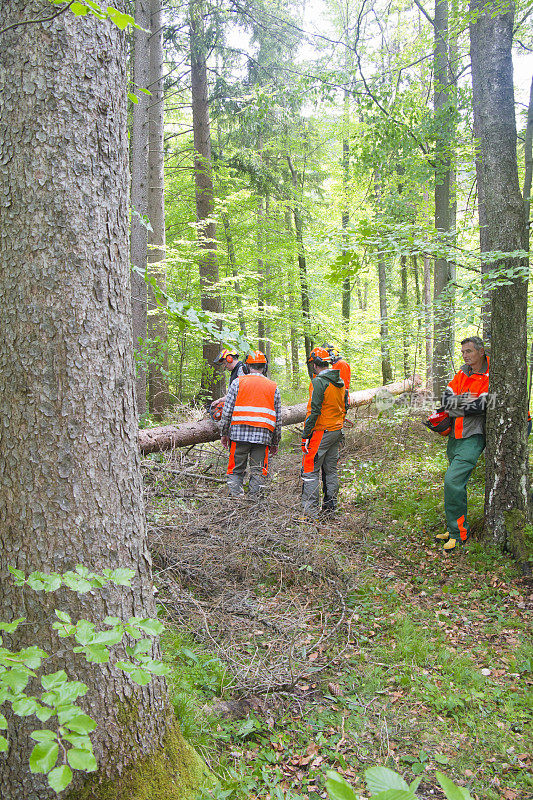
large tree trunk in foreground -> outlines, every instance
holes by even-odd
[[[148,172],[149,176],[148,199],[148,214],[152,228],[148,236],[148,256],[149,272],[161,290],[166,292],[166,243],[164,181],[164,102],[163,79],[163,23],[161,7],[161,0],[151,0],[150,75],[149,134]],[[170,404],[168,373],[167,323],[166,309],[158,306],[152,287],[148,288],[148,305],[147,334],[150,341],[155,342],[153,356],[149,361],[148,374],[149,412],[157,419],[163,418]]]
[[[218,440],[221,435],[216,424],[209,417],[201,420],[183,425],[179,427],[167,426],[139,431],[139,439],[140,449],[143,454]],[[388,385],[354,392],[350,394],[350,407],[356,407],[370,404],[377,394],[386,390],[394,396],[414,389],[422,383],[420,377],[416,374],[413,378]],[[307,408],[307,402],[282,408],[282,425],[285,426],[299,423],[305,420]]]
[[[491,334],[491,356],[489,390],[492,401],[487,413],[486,495],[485,520],[492,539],[499,547],[510,547],[523,562],[527,560],[524,528],[528,523],[527,406],[527,278],[516,277],[507,285],[497,283],[492,293]],[[525,212],[518,181],[512,59],[511,52],[514,9],[502,14],[497,3],[485,5],[485,0],[472,0],[470,9],[476,22],[470,28],[475,129],[478,136],[486,227],[486,246],[492,251],[511,252],[527,248],[527,233]],[[501,270],[522,270],[526,275],[527,259],[505,258],[491,267],[491,275],[496,279]]]
[[[219,274],[216,245],[216,227],[214,221],[214,192],[212,171],[210,123],[205,37],[201,3],[196,0],[189,2],[189,21],[192,107],[194,150],[194,171],[198,242],[200,251],[199,266],[201,289],[201,309],[214,314],[220,314],[222,310],[219,291],[212,288],[219,280]],[[202,350],[204,361],[202,376],[202,393],[214,399],[223,395],[225,391],[225,378],[214,371],[212,365],[220,350],[219,343],[204,339]]]
[[[0,160],[9,167],[0,171],[0,296],[3,309],[0,326],[0,412],[2,423],[0,446],[0,604],[4,620],[25,617],[33,624],[22,625],[8,640],[15,649],[35,644],[52,654],[62,649],[50,623],[56,607],[93,621],[110,616],[155,616],[150,561],[145,535],[141,477],[139,472],[133,374],[127,205],[128,189],[124,34],[90,15],[80,19],[68,12],[47,25],[21,26],[1,36],[0,71],[4,77],[0,123]],[[90,687],[80,704],[99,723],[93,739],[101,776],[114,780],[129,765],[156,750],[167,730],[168,708],[167,691],[161,678],[142,688],[109,664],[91,664],[67,651],[46,666],[63,669]],[[39,593],[14,587],[7,571],[8,564],[25,571],[64,572],[79,563],[99,573],[104,567],[134,569],[133,589],[114,587],[84,595]],[[35,718],[10,717],[8,754],[0,758],[0,797],[12,800],[43,800],[53,796],[43,775],[30,773],[27,762],[31,729],[47,727]],[[0,29],[28,17],[26,0],[0,4]],[[34,17],[48,16],[51,5],[45,0],[33,4]]]
[[[140,28],[134,29],[134,65],[133,74],[138,103],[133,105],[132,112],[131,147],[131,202],[130,251],[131,265],[143,271],[147,269],[148,241],[145,219],[148,208],[148,145],[149,131],[148,110],[150,98],[138,88],[147,89],[149,84],[150,64],[149,30],[150,26],[150,0],[135,0],[135,18]],[[142,354],[142,345],[147,337],[147,285],[144,277],[133,270],[131,276],[133,340],[134,351]],[[137,366],[136,395],[138,416],[143,416],[147,411],[146,399],[147,375],[145,361],[142,358]]]

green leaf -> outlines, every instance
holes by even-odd
[[[86,6],[76,0],[74,1],[70,7],[70,11],[77,16],[83,16],[87,14],[88,10]]]
[[[92,643],[95,630],[95,625],[92,623],[84,619],[82,619],[77,622],[76,627],[75,639],[82,645],[87,645]]]
[[[25,583],[26,577],[24,572],[9,565],[8,566],[8,570],[14,577],[15,585],[19,586]]]
[[[97,727],[96,723],[92,718],[85,714],[81,713],[76,717],[65,724],[65,727],[76,733],[85,734],[92,732]]]
[[[0,675],[0,682],[8,686],[17,694],[24,690],[29,680],[29,674],[20,670],[12,669]]]
[[[117,627],[111,628],[113,629],[98,632],[94,634],[91,645],[99,644],[113,645],[118,643],[122,640],[124,631]]]
[[[107,663],[110,657],[109,650],[103,645],[97,644],[93,645],[89,645],[73,648],[73,652],[78,653],[83,652],[87,661],[91,663]]]
[[[36,669],[40,667],[43,659],[48,658],[47,653],[37,646],[31,646],[22,650],[17,654],[19,658],[25,665],[31,669]]]
[[[25,620],[25,618],[20,618],[10,623],[0,622],[0,630],[10,633],[14,632],[17,628],[19,624]]]
[[[129,91],[127,93],[128,100],[129,99],[132,103],[137,104],[139,103],[139,100],[137,96],[133,93]]]
[[[79,749],[83,749],[92,752],[92,744],[89,736],[72,733],[63,733],[62,738],[72,744],[74,748]]]
[[[48,782],[51,788],[57,793],[61,792],[71,783],[73,776],[72,771],[68,765],[63,765],[55,768],[48,774]]]
[[[57,742],[47,741],[37,743],[31,753],[29,761],[30,765],[30,769],[32,773],[47,773],[55,766],[58,755],[58,747]]]
[[[34,698],[30,697],[23,697],[19,699],[12,702],[12,706],[13,712],[17,715],[22,717],[27,716],[34,714],[39,707],[38,702]]]
[[[180,655],[181,655],[190,660],[195,664],[199,664],[199,660],[195,653],[191,650],[189,648],[183,647],[180,650]]]
[[[151,680],[151,674],[144,670],[139,668],[135,668],[129,673],[132,680],[137,684],[143,686],[148,684]]]
[[[375,800],[417,800],[415,794],[409,790],[397,789],[390,789],[371,796]]]
[[[61,670],[54,673],[51,673],[47,675],[43,675],[41,679],[41,684],[45,690],[51,690],[64,684],[68,681],[68,676],[64,670]]]
[[[45,722],[53,716],[54,716],[55,712],[53,709],[45,707],[46,706],[41,706],[35,713],[37,717],[41,722]]]
[[[79,574],[69,571],[63,574],[63,581],[64,585],[71,589],[71,590],[81,594],[88,592],[93,588],[91,582],[82,577]]]
[[[0,712],[0,730],[8,729],[7,728],[8,726],[6,717],[2,714]]]
[[[124,586],[131,586],[131,581],[135,574],[135,570],[124,568],[121,568],[110,571],[108,576],[111,581],[117,585]],[[106,572],[104,569],[104,575]]]
[[[445,765],[449,764],[449,758],[446,756],[442,754],[438,753],[436,753],[434,757],[435,761],[440,764]]]
[[[57,590],[62,584],[61,576],[56,573],[48,574],[37,571],[34,571],[28,577],[27,582],[30,587],[37,592],[41,591],[50,592]]]
[[[4,736],[0,735],[0,753],[2,753],[7,751],[9,747],[9,743],[7,739]]]
[[[56,732],[48,729],[34,730],[30,735],[30,739],[31,738],[38,742],[55,742],[57,738]]]
[[[56,609],[55,609],[54,613],[62,622],[71,623],[71,618],[69,614],[63,611]]]
[[[97,763],[94,754],[86,749],[73,748],[67,751],[67,758],[68,762],[72,767],[74,769],[83,770],[87,772],[94,772],[97,768]]]
[[[331,800],[358,800],[357,796],[352,788],[340,774],[331,770],[326,772],[326,789]]]
[[[472,800],[470,792],[465,788],[456,786],[452,781],[443,774],[437,771],[436,776],[438,781],[445,793],[447,800]]]
[[[135,625],[136,627],[152,636],[159,635],[163,632],[165,628],[163,624],[159,620],[153,619],[140,619],[134,617],[129,620],[129,625]]]
[[[365,770],[365,777],[368,788],[372,796],[378,793],[391,789],[409,790],[408,785],[402,777],[395,772],[385,767],[377,766]]]

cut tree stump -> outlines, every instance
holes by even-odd
[[[210,417],[178,426],[165,426],[140,430],[139,435],[140,450],[144,454],[213,441],[220,439],[220,433],[217,426]],[[357,407],[369,405],[378,393],[387,393],[391,395],[397,395],[414,390],[423,383],[417,374],[408,379],[383,386],[352,392],[349,396],[350,407]],[[287,426],[303,422],[306,416],[307,408],[307,402],[282,408],[282,425]]]

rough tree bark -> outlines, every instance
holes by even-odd
[[[531,194],[533,170],[533,77],[530,88],[526,129],[524,140],[524,188],[523,192],[526,220],[529,232],[530,225],[529,223],[531,204]]]
[[[203,419],[177,427],[169,426],[148,429],[139,431],[139,441],[141,452],[144,454],[211,441],[215,441],[220,438],[220,432],[218,426],[208,417]],[[370,404],[375,396],[385,390],[392,395],[396,395],[416,389],[421,383],[420,377],[416,374],[409,379],[391,384],[370,389],[357,391],[350,394],[350,407],[357,407]],[[304,421],[307,413],[307,403],[302,403],[292,406],[282,407],[282,426],[297,424]]]
[[[219,275],[216,246],[216,227],[213,220],[214,212],[214,193],[212,171],[210,124],[206,59],[206,47],[201,2],[192,0],[189,5],[189,24],[193,129],[194,147],[194,172],[198,237],[200,250],[199,269],[201,288],[201,306],[203,310],[218,314],[222,313],[220,294],[211,287],[219,282]],[[225,391],[225,379],[215,372],[211,366],[219,351],[219,343],[204,339],[202,350],[204,361],[202,376],[202,393],[213,398],[221,397]]]
[[[509,546],[524,563],[528,557],[525,532],[528,519],[527,409],[527,280],[517,276],[509,285],[497,284],[492,293],[491,354],[489,390],[492,400],[487,413],[486,499],[485,514],[486,525],[494,543],[503,548]],[[470,27],[470,40],[475,128],[479,141],[480,174],[486,221],[486,246],[493,250],[509,252],[527,248],[527,233],[525,211],[518,180],[512,58],[511,51],[514,9],[511,3],[504,14],[497,2],[487,3],[483,0],[471,0],[470,9],[475,21]],[[500,269],[527,269],[527,259],[505,258],[491,269],[495,277]]]
[[[150,97],[137,89],[138,104],[133,104],[130,148],[131,160],[131,193],[130,256],[132,266],[145,271],[147,267],[148,241],[146,224],[142,222],[148,213],[148,110]],[[134,30],[133,74],[135,87],[148,88],[150,77],[150,47],[149,43],[150,17],[150,0],[135,0],[135,19],[140,27]],[[135,351],[141,352],[142,344],[147,339],[147,285],[145,279],[133,270],[131,276],[133,343]],[[147,409],[146,401],[147,375],[144,363],[140,363],[137,368],[136,387],[136,400],[139,417],[145,414]]]
[[[126,79],[124,34],[90,15],[82,19],[66,13],[47,25],[17,28],[2,36],[0,51],[1,106],[0,123],[0,160],[9,167],[0,170],[0,294],[3,310],[0,325],[0,488],[3,501],[0,507],[0,602],[3,618],[25,617],[33,621],[9,637],[14,648],[35,644],[54,654],[58,644],[50,625],[55,606],[95,622],[109,616],[155,616],[150,560],[146,542],[134,399],[127,206],[128,186],[126,119]],[[142,756],[152,756],[168,728],[168,697],[162,678],[141,689],[109,664],[95,665],[69,653],[61,656],[61,667],[90,686],[82,705],[99,724],[94,737],[101,778],[114,779]],[[135,570],[132,590],[114,587],[86,595],[38,593],[15,588],[7,574],[8,563],[23,570],[61,571],[72,569],[78,562],[99,573],[104,567],[126,567]],[[43,800],[52,796],[42,775],[32,775],[27,767],[28,730],[43,726],[37,719],[16,717],[9,720],[10,749],[0,762],[0,796],[10,800]],[[27,0],[11,0],[0,5],[0,29],[27,17]],[[44,0],[32,4],[38,16],[46,16],[50,4]]]
[[[452,171],[451,160],[452,130],[450,97],[452,89],[451,72],[449,68],[448,31],[448,0],[435,0],[434,29],[434,110],[438,128],[435,179],[435,230],[446,236],[453,228],[453,214],[451,197]],[[440,397],[449,379],[449,369],[450,357],[453,347],[453,301],[452,294],[453,266],[445,257],[435,258],[434,271],[434,334],[433,357],[433,389],[435,396]]]
[[[164,102],[163,79],[163,24],[161,6],[161,0],[150,0],[151,17],[150,54],[150,74],[149,89],[152,93],[149,105],[148,200],[148,214],[152,228],[148,236],[148,267],[150,275],[155,279],[160,289],[166,291],[166,245],[164,183]],[[150,359],[148,369],[148,386],[149,410],[156,419],[162,419],[170,403],[168,375],[167,324],[166,311],[157,305],[153,290],[149,286],[148,295],[148,304],[147,335],[150,340],[159,342],[160,346],[154,349],[155,359]]]

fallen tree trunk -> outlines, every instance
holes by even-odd
[[[179,426],[165,426],[139,431],[139,441],[140,449],[143,454],[214,441],[220,438],[219,427],[207,416],[204,419]],[[392,395],[397,395],[416,389],[421,383],[420,377],[416,375],[411,378],[384,386],[353,392],[349,396],[350,407],[357,407],[370,404],[377,393],[386,392]],[[303,422],[306,416],[307,402],[282,408],[282,425],[286,426]]]

